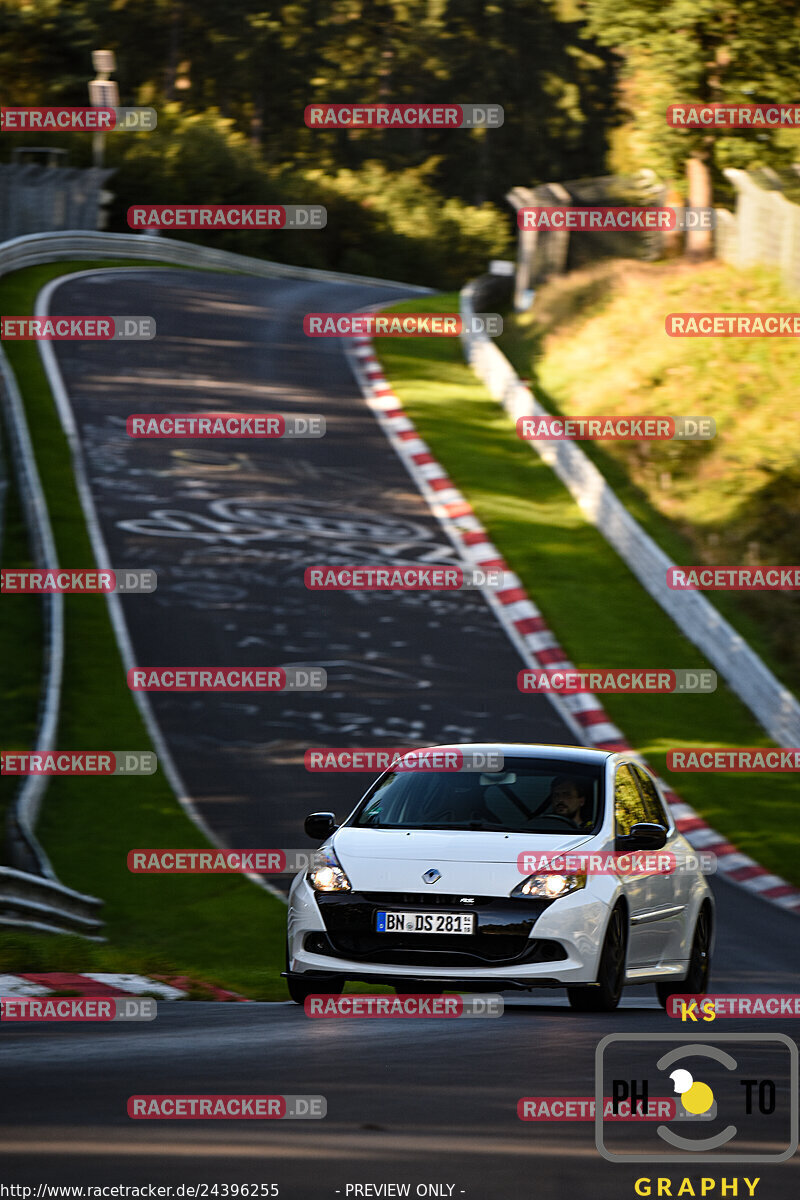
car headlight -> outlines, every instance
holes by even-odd
[[[327,893],[352,891],[352,886],[346,874],[332,848],[323,848],[315,852],[311,867],[308,874],[308,878],[313,888],[318,891]]]
[[[586,883],[586,874],[563,875],[559,874],[535,874],[528,877],[511,892],[511,897],[524,898],[537,898],[553,900],[585,887]]]

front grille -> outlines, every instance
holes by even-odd
[[[318,895],[317,899],[326,927],[327,951],[316,950],[333,956],[372,963],[393,963],[411,966],[502,966],[564,960],[568,954],[558,942],[529,938],[537,918],[552,901],[499,899],[495,897],[474,897],[476,904],[460,905],[461,897],[392,893],[350,893],[345,895]],[[433,908],[446,908],[454,912],[475,912],[476,930],[472,935],[392,933],[376,933],[376,913],[383,908],[417,911]],[[310,935],[315,941],[323,935]]]

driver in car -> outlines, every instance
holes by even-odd
[[[557,776],[552,783],[548,798],[549,812],[569,820],[579,829],[591,824],[591,787],[588,781],[579,777]]]

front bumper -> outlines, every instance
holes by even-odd
[[[583,890],[554,901],[477,896],[469,907],[460,902],[462,897],[394,892],[315,893],[304,877],[299,877],[292,889],[289,913],[289,941],[290,973],[300,975],[328,974],[355,980],[389,983],[399,980],[434,980],[456,985],[556,986],[594,982],[600,943],[608,911],[607,904]],[[437,910],[475,913],[476,931],[469,935],[440,934],[376,933],[375,913],[386,908],[407,911]]]

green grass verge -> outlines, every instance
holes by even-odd
[[[507,318],[500,346],[521,375],[531,377],[538,399],[549,411],[571,415],[642,414],[710,415],[717,421],[717,437],[706,442],[582,443],[582,447],[642,526],[677,563],[800,563],[800,466],[792,432],[800,415],[796,399],[800,385],[800,346],[795,338],[670,338],[663,329],[666,312],[795,312],[798,298],[782,285],[776,272],[761,268],[741,270],[716,262],[695,266],[679,261],[652,264],[612,261],[547,282],[538,292],[533,310]],[[794,693],[800,695],[800,596],[795,593],[715,593],[708,598]]]
[[[230,876],[132,876],[126,869],[127,851],[138,846],[196,848],[207,844],[178,805],[162,772],[146,778],[53,778],[50,783],[37,832],[60,878],[69,886],[105,899],[105,946],[73,938],[0,931],[0,970],[111,970],[186,975],[261,999],[286,999],[286,988],[278,976],[284,965],[285,905],[241,877]],[[147,748],[150,742],[129,689],[103,597],[65,597],[66,652],[59,739],[61,749]],[[60,562],[66,566],[93,565],[92,551],[74,481],[69,453],[35,344],[20,342],[5,347],[25,402],[37,463],[48,503]],[[41,647],[37,597],[4,598],[0,696],[4,705],[4,748],[29,748],[32,734],[32,701],[38,690]],[[0,279],[0,312],[30,314],[37,292],[52,278],[78,269],[143,265],[136,261],[62,263],[29,269]],[[12,505],[3,558],[4,565],[25,565],[27,553],[18,513]]]
[[[573,662],[582,667],[709,667],[703,658],[645,591],[598,531],[585,519],[565,488],[529,445],[517,438],[512,422],[465,365],[456,339],[376,339],[376,349],[387,376],[425,441],[472,506],[511,568],[517,573]],[[668,748],[680,746],[764,746],[772,744],[744,706],[722,683],[712,695],[660,696],[604,695],[601,701],[612,719],[659,773],[714,826],[767,867],[800,884],[800,830],[796,822],[797,782],[791,777],[667,773],[665,758]],[[459,297],[446,295],[395,306],[405,311],[455,311]],[[513,675],[507,682],[522,712],[529,699],[518,693]]]

